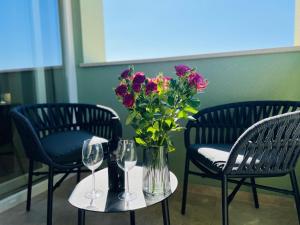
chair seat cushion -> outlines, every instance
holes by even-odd
[[[220,173],[225,165],[229,157],[231,148],[232,148],[232,145],[213,144],[207,145],[200,145],[194,144],[196,145],[191,145],[189,149],[189,156],[193,163],[201,169],[203,167],[213,173]],[[235,160],[234,167],[233,165],[232,170],[237,170],[240,164],[244,162],[244,163],[249,165],[252,161],[253,157],[248,155],[246,158],[244,154],[238,154]],[[260,159],[255,159],[255,165],[260,164]],[[243,161],[246,160],[244,159],[248,160],[245,162]]]
[[[82,145],[84,140],[92,138],[94,135],[88,132],[84,131],[66,131],[64,132],[59,132],[51,134],[41,139],[41,142],[45,150],[54,161],[58,163],[62,163],[67,164],[75,162],[80,162],[82,158]]]
[[[191,147],[187,150],[189,151],[189,156],[193,163],[200,166],[201,167],[206,167],[204,168],[210,171],[210,172],[217,173],[221,172],[228,159],[230,150],[232,146],[232,145],[213,144],[209,145],[203,145],[195,144],[190,146]]]

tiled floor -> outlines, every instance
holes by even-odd
[[[230,206],[229,215],[230,221],[230,225],[298,225],[296,211],[292,200],[287,204],[282,205],[276,204],[261,204],[260,209],[254,209],[252,202],[240,201],[237,195],[237,197]],[[221,206],[219,197],[212,197],[190,191],[188,198],[187,212],[185,216],[180,215],[181,192],[178,192],[170,198],[170,213],[172,225],[217,225],[221,224]],[[32,208],[30,212],[25,212],[25,202],[19,205],[10,210],[0,214],[0,225],[41,225],[46,224],[46,194],[44,193],[34,198],[32,202]],[[54,217],[53,225],[73,225],[77,224],[77,210],[68,204],[67,199],[74,186],[74,180],[70,179],[62,184],[60,188],[56,190],[54,202]],[[96,213],[86,213],[86,225],[105,225],[116,224],[118,225],[129,224],[129,215],[125,213],[104,214]],[[136,212],[136,225],[155,225],[162,224],[161,209],[159,204]]]

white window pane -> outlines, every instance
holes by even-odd
[[[1,31],[0,40],[0,70],[27,68],[46,66],[50,66],[61,65],[61,47],[59,27],[58,5],[56,0],[2,0],[0,10],[0,27]],[[37,37],[41,37],[39,41],[36,40]]]

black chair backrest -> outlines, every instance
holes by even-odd
[[[277,176],[286,174],[294,169],[300,153],[300,111],[290,112],[265,119],[256,123],[246,130],[235,143],[232,148],[227,162],[224,168],[224,173],[232,175],[259,176]]]
[[[26,154],[29,158],[49,164],[49,158],[41,146],[40,139],[50,134],[58,132],[82,130],[89,132],[92,134],[111,140],[122,136],[122,128],[120,124],[118,113],[107,107],[98,105],[71,103],[54,103],[52,104],[44,104],[24,105],[16,107],[12,110],[12,117],[14,121],[21,138]]]
[[[184,136],[186,149],[192,144],[233,144],[242,133],[249,127],[255,123],[265,118],[289,112],[295,111],[300,109],[300,102],[294,101],[251,101],[249,102],[243,102],[231,103],[208,108],[199,111],[194,117],[197,120],[188,122],[186,128]]]

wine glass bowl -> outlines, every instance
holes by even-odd
[[[102,139],[94,136],[90,139],[85,140],[82,147],[82,161],[85,166],[90,170],[92,171],[92,190],[86,193],[85,197],[91,199],[95,199],[100,197],[102,192],[101,191],[96,189],[95,186],[95,178],[94,171],[98,168],[99,168],[103,161],[104,156],[103,149],[102,145],[103,141]]]
[[[136,165],[137,161],[137,156],[135,148],[134,141],[132,140],[120,140],[118,144],[117,155],[117,163],[120,168],[125,171],[125,192],[119,194],[118,198],[122,200],[129,201],[133,200],[136,198],[136,194],[134,193],[129,192],[129,186],[128,171],[130,170]]]

